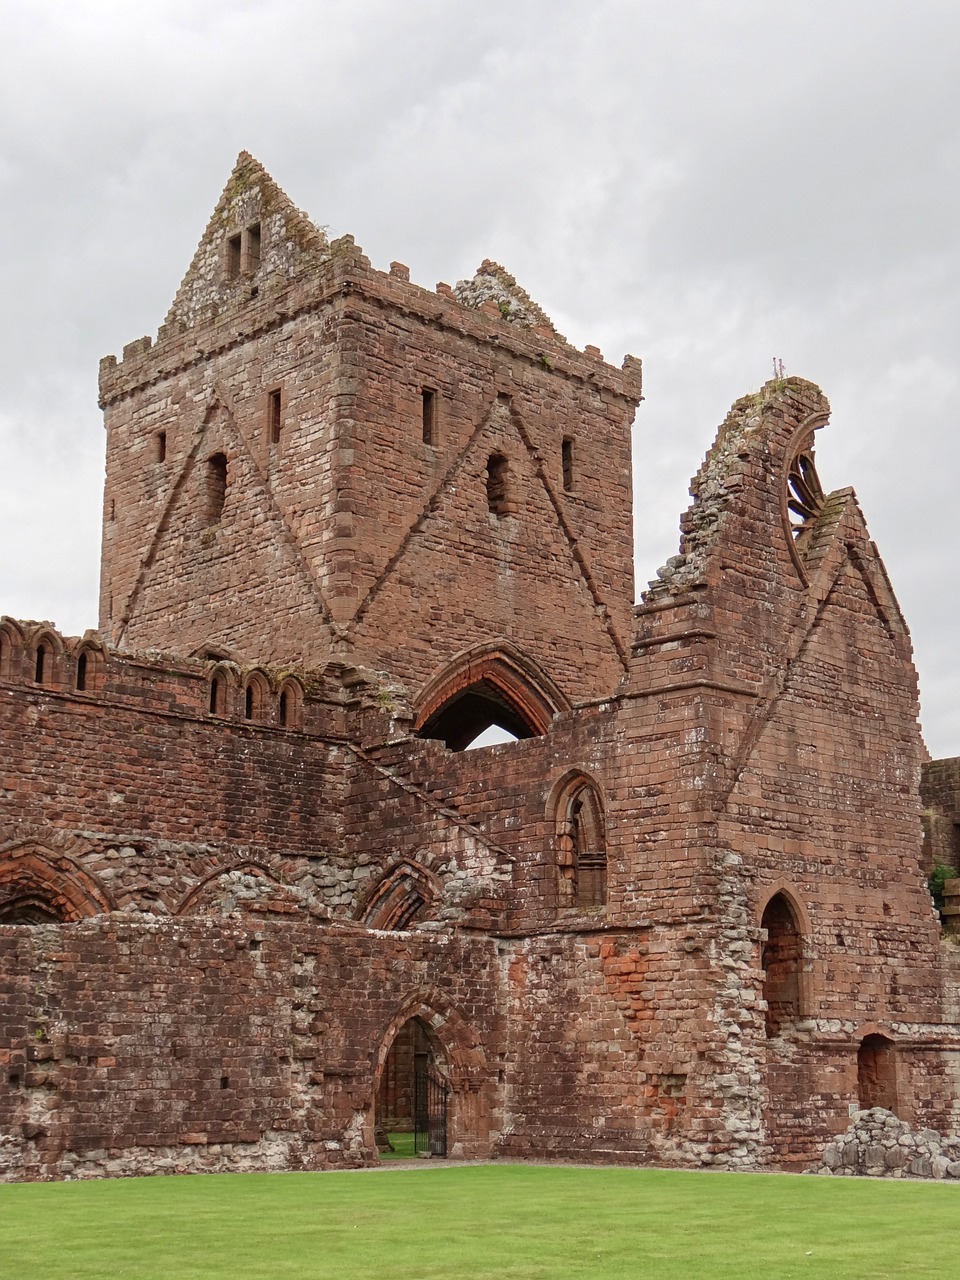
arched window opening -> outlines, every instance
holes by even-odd
[[[432,903],[440,891],[440,886],[434,877],[423,867],[411,862],[403,862],[385,875],[363,907],[362,923],[369,928],[387,931],[404,931],[426,916]]]
[[[268,688],[264,679],[254,673],[248,679],[244,689],[244,717],[248,720],[261,721],[265,719],[267,710],[270,705]]]
[[[101,884],[68,858],[32,845],[25,845],[7,851],[0,861],[0,924],[26,924],[71,923],[90,916],[114,909],[113,901]]]
[[[224,689],[224,682],[222,676],[216,675],[211,679],[210,685],[209,698],[209,710],[211,714],[223,714],[225,698]]]
[[[224,453],[216,453],[207,458],[205,480],[205,521],[208,526],[216,524],[220,521],[225,503],[227,483],[227,459]]]
[[[378,1148],[383,1151],[395,1151],[444,1157],[447,1153],[447,1110],[450,1091],[441,1051],[435,1036],[423,1019],[414,1016],[403,1023],[393,1040],[381,1071],[376,1098],[375,1132]]]
[[[496,684],[488,680],[481,680],[459,692],[436,711],[420,729],[419,736],[442,740],[450,750],[461,751],[472,745],[489,745],[476,741],[489,730],[497,729],[506,735],[500,741],[509,741],[536,736],[541,730],[528,720]]]
[[[766,1019],[766,1034],[770,1038],[780,1035],[782,1030],[801,1016],[801,937],[792,908],[785,895],[778,893],[769,902],[763,914],[761,926],[767,933],[767,940],[762,944],[761,965],[764,973],[763,996],[767,1004]]]
[[[77,659],[76,680],[76,689],[79,691],[86,691],[87,683],[87,678],[88,656],[87,651],[82,651]]]
[[[572,438],[564,437],[562,441],[561,455],[563,488],[565,492],[572,492],[574,487],[574,443]]]
[[[26,896],[11,900],[0,905],[0,925],[24,925],[31,926],[62,922],[62,916],[56,912],[52,906],[42,898],[31,896]]]
[[[43,684],[45,679],[47,664],[47,645],[41,644],[37,646],[35,657],[35,664],[34,681],[38,684]]]
[[[495,453],[488,458],[486,474],[486,491],[489,512],[499,517],[515,514],[515,506],[512,500],[508,459],[503,454]]]
[[[593,907],[606,905],[607,871],[603,805],[594,784],[575,778],[562,790],[558,799],[556,820],[560,906]]]
[[[295,729],[300,727],[302,716],[302,690],[298,682],[289,678],[281,687],[277,700],[278,720],[281,727]]]
[[[857,1053],[858,1097],[860,1109],[880,1107],[897,1114],[896,1052],[894,1042],[881,1034],[870,1034],[862,1040]]]

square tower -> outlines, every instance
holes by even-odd
[[[348,235],[332,242],[295,207],[255,160],[240,157],[155,343],[144,337],[101,363],[101,400],[108,432],[100,629],[115,646],[231,655],[241,661],[320,667],[333,657],[379,672],[415,690],[458,654],[504,640],[539,664],[572,702],[610,693],[624,675],[632,599],[630,428],[640,395],[640,365],[630,356],[618,371],[593,348],[574,350],[505,270],[486,261],[472,280],[430,291],[410,283],[405,266],[379,273]]]

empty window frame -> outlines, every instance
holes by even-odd
[[[156,432],[154,437],[155,447],[155,458],[158,463],[165,463],[167,452],[167,436],[166,431],[162,430]]]
[[[278,695],[277,706],[278,723],[282,728],[296,729],[300,727],[302,707],[302,690],[299,684],[293,680],[287,680],[282,687]]]
[[[511,492],[509,462],[506,456],[500,453],[495,453],[489,456],[486,471],[486,494],[489,511],[499,518],[514,513]]]
[[[226,241],[225,259],[226,275],[229,280],[236,280],[241,275],[242,253],[242,233],[237,233],[228,237]]]
[[[47,674],[48,660],[48,650],[46,645],[41,643],[37,648],[35,654],[35,661],[34,680],[36,684],[43,684]]]
[[[280,443],[282,428],[282,390],[277,388],[268,392],[267,403],[267,432],[269,443],[274,446]]]
[[[210,681],[209,698],[209,713],[216,715],[223,715],[225,708],[225,684],[222,676],[214,675]]]
[[[574,490],[574,440],[570,437],[564,437],[561,446],[561,461],[563,490],[568,493]]]
[[[252,275],[258,270],[261,262],[261,225],[257,222],[227,237],[225,244],[225,276],[230,281],[236,280],[243,275]]]
[[[421,391],[421,414],[422,438],[424,445],[435,446],[437,442],[437,393],[432,389],[424,387]]]
[[[86,649],[79,654],[77,661],[76,674],[76,689],[79,691],[86,691],[87,684],[88,654]]]
[[[597,790],[589,781],[575,778],[561,792],[556,817],[557,843],[560,878],[560,905],[583,907],[594,907],[606,905],[607,867],[603,802]]]
[[[205,473],[204,512],[206,525],[210,526],[219,523],[225,504],[227,483],[227,459],[224,453],[215,453],[207,459]]]
[[[245,256],[244,269],[247,274],[253,274],[258,270],[261,262],[261,227],[259,222],[248,227],[245,233]]]
[[[782,1030],[800,1018],[802,1002],[801,995],[802,939],[796,916],[788,899],[783,893],[778,893],[767,903],[760,925],[768,933],[761,952],[761,967],[763,971],[763,997],[767,1005],[765,1022],[767,1038],[779,1036]]]

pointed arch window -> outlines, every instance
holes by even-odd
[[[390,931],[406,930],[427,915],[432,904],[440,892],[440,886],[435,876],[418,863],[405,861],[384,875],[364,905],[361,917],[362,923],[369,928]]]
[[[481,646],[464,652],[430,682],[418,700],[415,729],[418,736],[442,740],[452,751],[467,749],[492,726],[504,732],[507,740],[528,738],[546,733],[555,715],[570,706],[564,695],[543,671],[516,650],[502,644]]]
[[[597,907],[606,905],[607,887],[607,865],[604,810],[599,790],[593,782],[580,775],[574,775],[562,788],[557,798],[555,812],[557,861],[559,877],[559,902],[560,906]]]
[[[761,965],[764,974],[763,997],[766,1002],[766,1034],[770,1038],[780,1035],[783,1030],[802,1016],[801,981],[802,939],[795,912],[785,894],[777,893],[767,905],[762,916],[761,925],[767,936],[762,946]]]

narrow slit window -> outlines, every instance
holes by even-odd
[[[155,436],[156,460],[159,464],[165,462],[167,450],[167,436],[165,431],[158,431]]]
[[[509,460],[503,455],[498,453],[490,456],[487,464],[486,491],[489,511],[499,517],[510,514],[513,508],[510,501],[509,480]]]
[[[241,273],[242,249],[242,236],[240,232],[227,238],[226,246],[226,270],[227,278],[231,280],[237,279]]]
[[[432,446],[437,443],[436,434],[436,392],[431,389],[425,388],[421,391],[422,403],[422,438],[424,444]]]
[[[288,696],[286,691],[281,691],[279,698],[278,715],[279,723],[282,727],[286,727],[288,722]]]
[[[227,458],[223,453],[217,453],[208,458],[206,469],[206,491],[205,495],[206,509],[206,522],[208,526],[219,523],[225,503],[227,482]]]
[[[209,708],[210,714],[219,714],[222,709],[222,682],[220,677],[214,676],[210,684]]]
[[[246,270],[248,274],[253,274],[259,269],[261,258],[261,228],[260,223],[255,223],[248,228],[246,234]]]
[[[76,687],[78,691],[86,691],[87,678],[88,656],[86,650],[79,655],[77,662],[76,681]]]
[[[248,685],[245,691],[245,701],[244,712],[245,718],[249,720],[253,718],[254,712],[254,690],[252,685]]]
[[[41,644],[37,647],[35,658],[35,683],[40,684],[44,683],[46,662],[46,646]]]
[[[571,492],[574,487],[574,451],[572,438],[564,437],[562,441],[561,455],[563,488],[565,492]]]
[[[270,443],[274,445],[280,443],[282,424],[282,392],[278,388],[268,393],[268,430]]]

